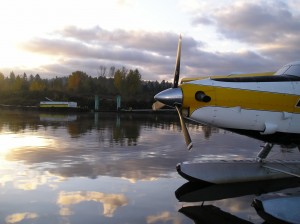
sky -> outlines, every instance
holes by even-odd
[[[93,77],[100,75],[99,68],[105,66],[108,71],[111,66],[118,68],[139,69],[143,80],[163,80],[172,81],[174,72],[178,38],[182,34],[181,77],[193,77],[213,75],[221,75],[233,73],[251,73],[267,71],[275,71],[285,64],[300,60],[300,0],[294,0],[117,0],[42,0],[5,0],[0,2],[0,28],[1,32],[0,43],[0,72],[7,76],[12,70],[16,74],[38,74],[42,77],[47,78],[66,76],[77,70],[82,71]]]

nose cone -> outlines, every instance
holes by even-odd
[[[174,104],[182,104],[182,100],[183,96],[181,88],[170,88],[161,92],[154,96],[154,99],[160,102],[170,106],[174,106]]]

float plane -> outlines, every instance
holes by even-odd
[[[287,64],[276,72],[270,72],[250,74],[232,74],[224,76],[219,76],[192,78],[183,78],[179,84],[182,36],[179,37],[173,86],[159,93],[153,98],[157,101],[153,104],[153,110],[157,110],[165,106],[175,107],[178,113],[187,148],[191,149],[193,145],[185,123],[186,119],[200,124],[209,125],[228,130],[259,139],[266,142],[259,153],[256,159],[243,161],[213,161],[192,163],[186,162],[177,165],[178,173],[190,181],[194,180],[218,184],[253,181],[282,178],[293,176],[300,177],[300,161],[267,161],[267,156],[274,144],[296,145],[299,149],[300,141],[300,61]]]

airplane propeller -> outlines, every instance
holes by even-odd
[[[158,101],[156,101],[156,102],[152,104],[152,110],[154,110],[155,111],[160,109],[165,106],[165,104]]]
[[[183,95],[181,90],[182,89],[178,87],[179,78],[180,74],[180,67],[181,49],[181,45],[182,39],[181,35],[180,35],[178,43],[177,55],[176,60],[175,70],[174,74],[173,87],[165,90],[161,92],[154,96],[156,102],[152,105],[152,109],[155,110],[161,109],[162,107],[167,106],[175,107],[177,111],[180,120],[181,128],[183,132],[187,148],[189,150],[191,149],[193,145],[187,128],[181,113],[181,110],[180,105],[182,105]]]
[[[188,150],[190,150],[193,146],[193,142],[192,144],[191,138],[190,136],[187,128],[183,118],[182,117],[179,107],[176,105],[175,107],[178,113],[180,121],[182,132],[183,130],[184,137],[186,144]]]
[[[176,63],[174,75],[173,88],[178,88],[178,84],[180,73],[180,67],[181,51],[181,45],[182,39],[181,35],[180,35],[178,43],[178,46],[176,59]]]

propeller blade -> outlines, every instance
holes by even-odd
[[[174,75],[173,88],[177,88],[178,86],[179,77],[180,73],[180,66],[181,50],[181,45],[182,39],[181,35],[180,35],[178,43],[177,55],[176,60],[175,73]]]
[[[180,110],[178,106],[176,105],[175,107],[178,113],[180,121],[181,126],[184,136],[187,148],[189,150],[191,149],[193,145],[189,134],[188,130],[184,121],[180,112]]]
[[[158,101],[157,100],[154,104],[153,102],[152,109],[153,110],[155,111],[160,109],[166,105]]]

